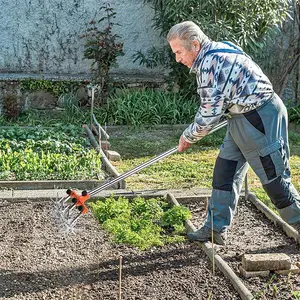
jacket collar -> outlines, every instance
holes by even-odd
[[[196,73],[202,59],[205,55],[206,52],[209,51],[212,45],[212,41],[207,41],[202,45],[201,49],[198,54],[190,69],[189,73]]]

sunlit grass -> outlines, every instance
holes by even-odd
[[[134,190],[169,189],[206,188],[211,188],[214,164],[218,153],[218,149],[221,143],[224,135],[224,131],[219,131],[194,145],[186,152],[179,154],[174,154],[141,171],[136,174],[131,176],[126,179],[128,189]],[[148,138],[143,141],[143,133],[136,140],[133,133],[125,133],[119,138],[112,138],[112,147],[117,148],[122,157],[122,149],[125,149],[126,154],[121,161],[114,163],[120,173],[125,172],[161,153],[175,146],[182,131],[183,130],[172,130],[163,132],[154,130],[148,130],[145,134]],[[290,141],[291,155],[290,164],[292,172],[292,182],[298,191],[300,191],[300,135],[294,132],[290,134]],[[274,209],[273,205],[264,191],[258,178],[250,168],[248,175],[248,180],[249,190],[257,195],[257,197],[270,207]]]
[[[187,153],[178,154],[174,154],[153,165],[130,177],[126,180],[128,187],[131,187],[135,189],[158,189],[162,188],[166,189],[183,188],[191,188],[196,186],[200,186],[204,188],[210,188],[212,177],[212,172],[214,161],[212,158],[217,156],[217,150],[205,150],[203,151],[195,151]],[[115,164],[117,169],[122,173],[152,158],[151,156],[140,158],[124,160]]]

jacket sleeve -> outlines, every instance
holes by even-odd
[[[189,125],[183,132],[183,137],[187,142],[192,143],[196,142],[208,134],[214,126],[218,124],[220,118],[224,112],[226,105],[225,96],[218,85],[218,74],[213,72],[216,70],[216,61],[212,58],[209,63],[211,65],[207,68],[201,68],[197,73],[198,94],[199,94],[201,102],[200,106],[194,118],[194,122]]]

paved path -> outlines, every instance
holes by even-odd
[[[98,198],[107,197],[112,194],[117,195],[122,195],[130,197],[137,195],[150,196],[156,195],[159,196],[165,195],[168,193],[172,193],[178,198],[185,197],[183,198],[194,197],[209,197],[212,190],[206,189],[202,189],[168,190],[148,190],[134,191],[118,189],[119,190],[105,190],[100,192],[92,198]],[[37,190],[4,190],[0,191],[0,201],[25,201],[27,200],[32,201],[46,201],[52,199],[60,198],[66,196],[66,189],[41,189]]]

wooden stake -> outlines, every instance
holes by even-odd
[[[211,240],[212,246],[212,271],[214,277],[215,274],[215,265],[214,250],[214,240],[213,225],[213,209],[211,209],[211,236],[212,242]]]
[[[118,295],[118,300],[121,300],[121,283],[122,267],[122,256],[120,256],[119,263],[119,280]]]
[[[205,202],[205,211],[204,215],[206,218],[208,211],[209,200],[208,197],[206,197]]]

